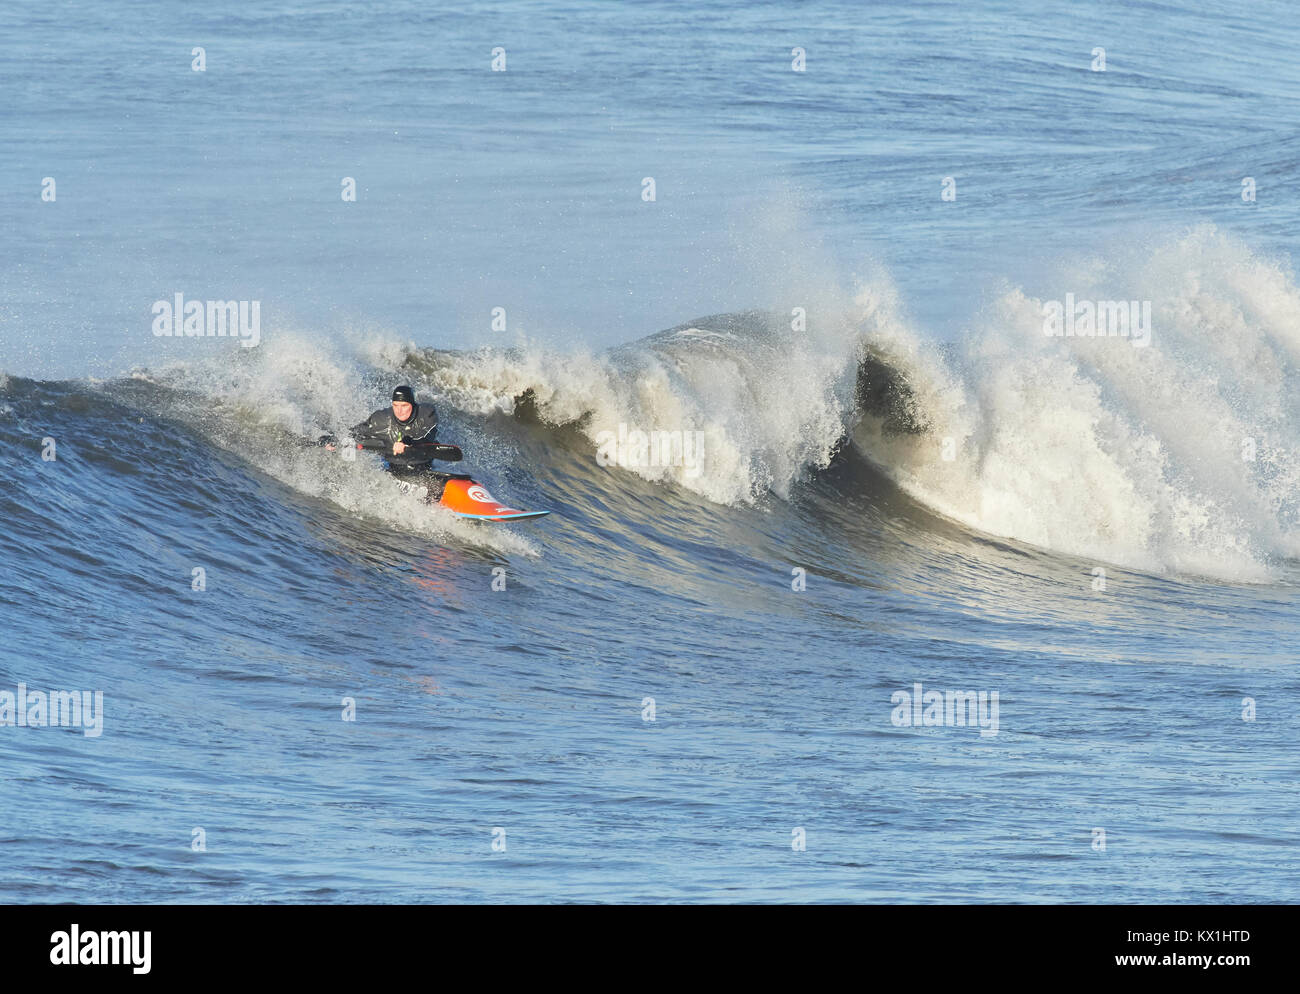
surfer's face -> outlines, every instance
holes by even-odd
[[[391,404],[394,416],[398,421],[407,421],[412,415],[413,405],[409,403],[401,401],[395,401]]]

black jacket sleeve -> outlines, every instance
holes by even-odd
[[[388,433],[384,422],[392,419],[388,412],[382,409],[373,413],[364,421],[349,429],[349,435],[356,441],[388,437]]]

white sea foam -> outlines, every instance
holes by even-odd
[[[1300,555],[1297,463],[1300,411],[1293,380],[1300,354],[1300,297],[1291,274],[1206,226],[1165,244],[1143,259],[1085,260],[1058,278],[1071,289],[1101,297],[1154,300],[1153,344],[1137,350],[1121,339],[1059,339],[1042,335],[1042,302],[1012,288],[1000,296],[951,361],[922,345],[896,357],[933,426],[922,436],[888,436],[871,420],[860,426],[855,442],[911,494],[950,516],[986,531],[1054,549],[1123,564],[1242,578],[1259,577],[1268,561]],[[952,439],[954,460],[943,460],[943,439]]]
[[[630,469],[651,480],[669,480],[722,504],[749,503],[767,489],[781,496],[810,468],[824,466],[853,421],[853,378],[864,346],[902,373],[913,390],[911,405],[930,430],[920,434],[889,434],[878,418],[865,418],[852,434],[857,447],[915,498],[948,516],[986,532],[1110,563],[1246,579],[1263,577],[1271,560],[1300,556],[1297,454],[1300,412],[1292,384],[1300,353],[1300,294],[1290,273],[1207,226],[1165,242],[1149,254],[1078,260],[1061,268],[1061,291],[1097,298],[1154,301],[1151,347],[1138,349],[1122,338],[1047,338],[1042,331],[1042,301],[1015,287],[1002,292],[957,347],[941,348],[910,329],[892,282],[880,274],[860,285],[852,303],[820,308],[818,325],[802,335],[775,321],[682,328],[602,355],[484,352],[445,359],[435,381],[456,403],[475,410],[509,409],[515,397],[530,388],[545,422],[579,425],[595,445],[600,432],[625,423],[649,431],[698,430],[705,438],[703,472],[692,476],[681,467],[650,465]]]

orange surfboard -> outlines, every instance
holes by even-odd
[[[439,503],[462,517],[481,520],[502,521],[530,519],[548,515],[550,511],[529,511],[516,509],[500,504],[482,485],[471,479],[454,477],[447,480]]]

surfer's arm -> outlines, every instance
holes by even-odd
[[[374,424],[375,414],[371,417],[347,430],[348,445],[363,445],[367,448],[376,448],[375,442],[381,442],[387,447],[387,435],[382,428]],[[316,444],[333,452],[341,443],[337,436],[331,433],[319,436]]]
[[[382,410],[373,414],[364,421],[354,426],[347,431],[353,443],[364,444],[367,449],[378,448],[373,443],[383,443],[385,448],[390,440],[386,430],[386,425],[377,422],[387,418],[388,412]]]
[[[373,416],[352,427],[348,430],[348,434],[353,438],[358,440],[378,434],[379,428],[374,424]]]

